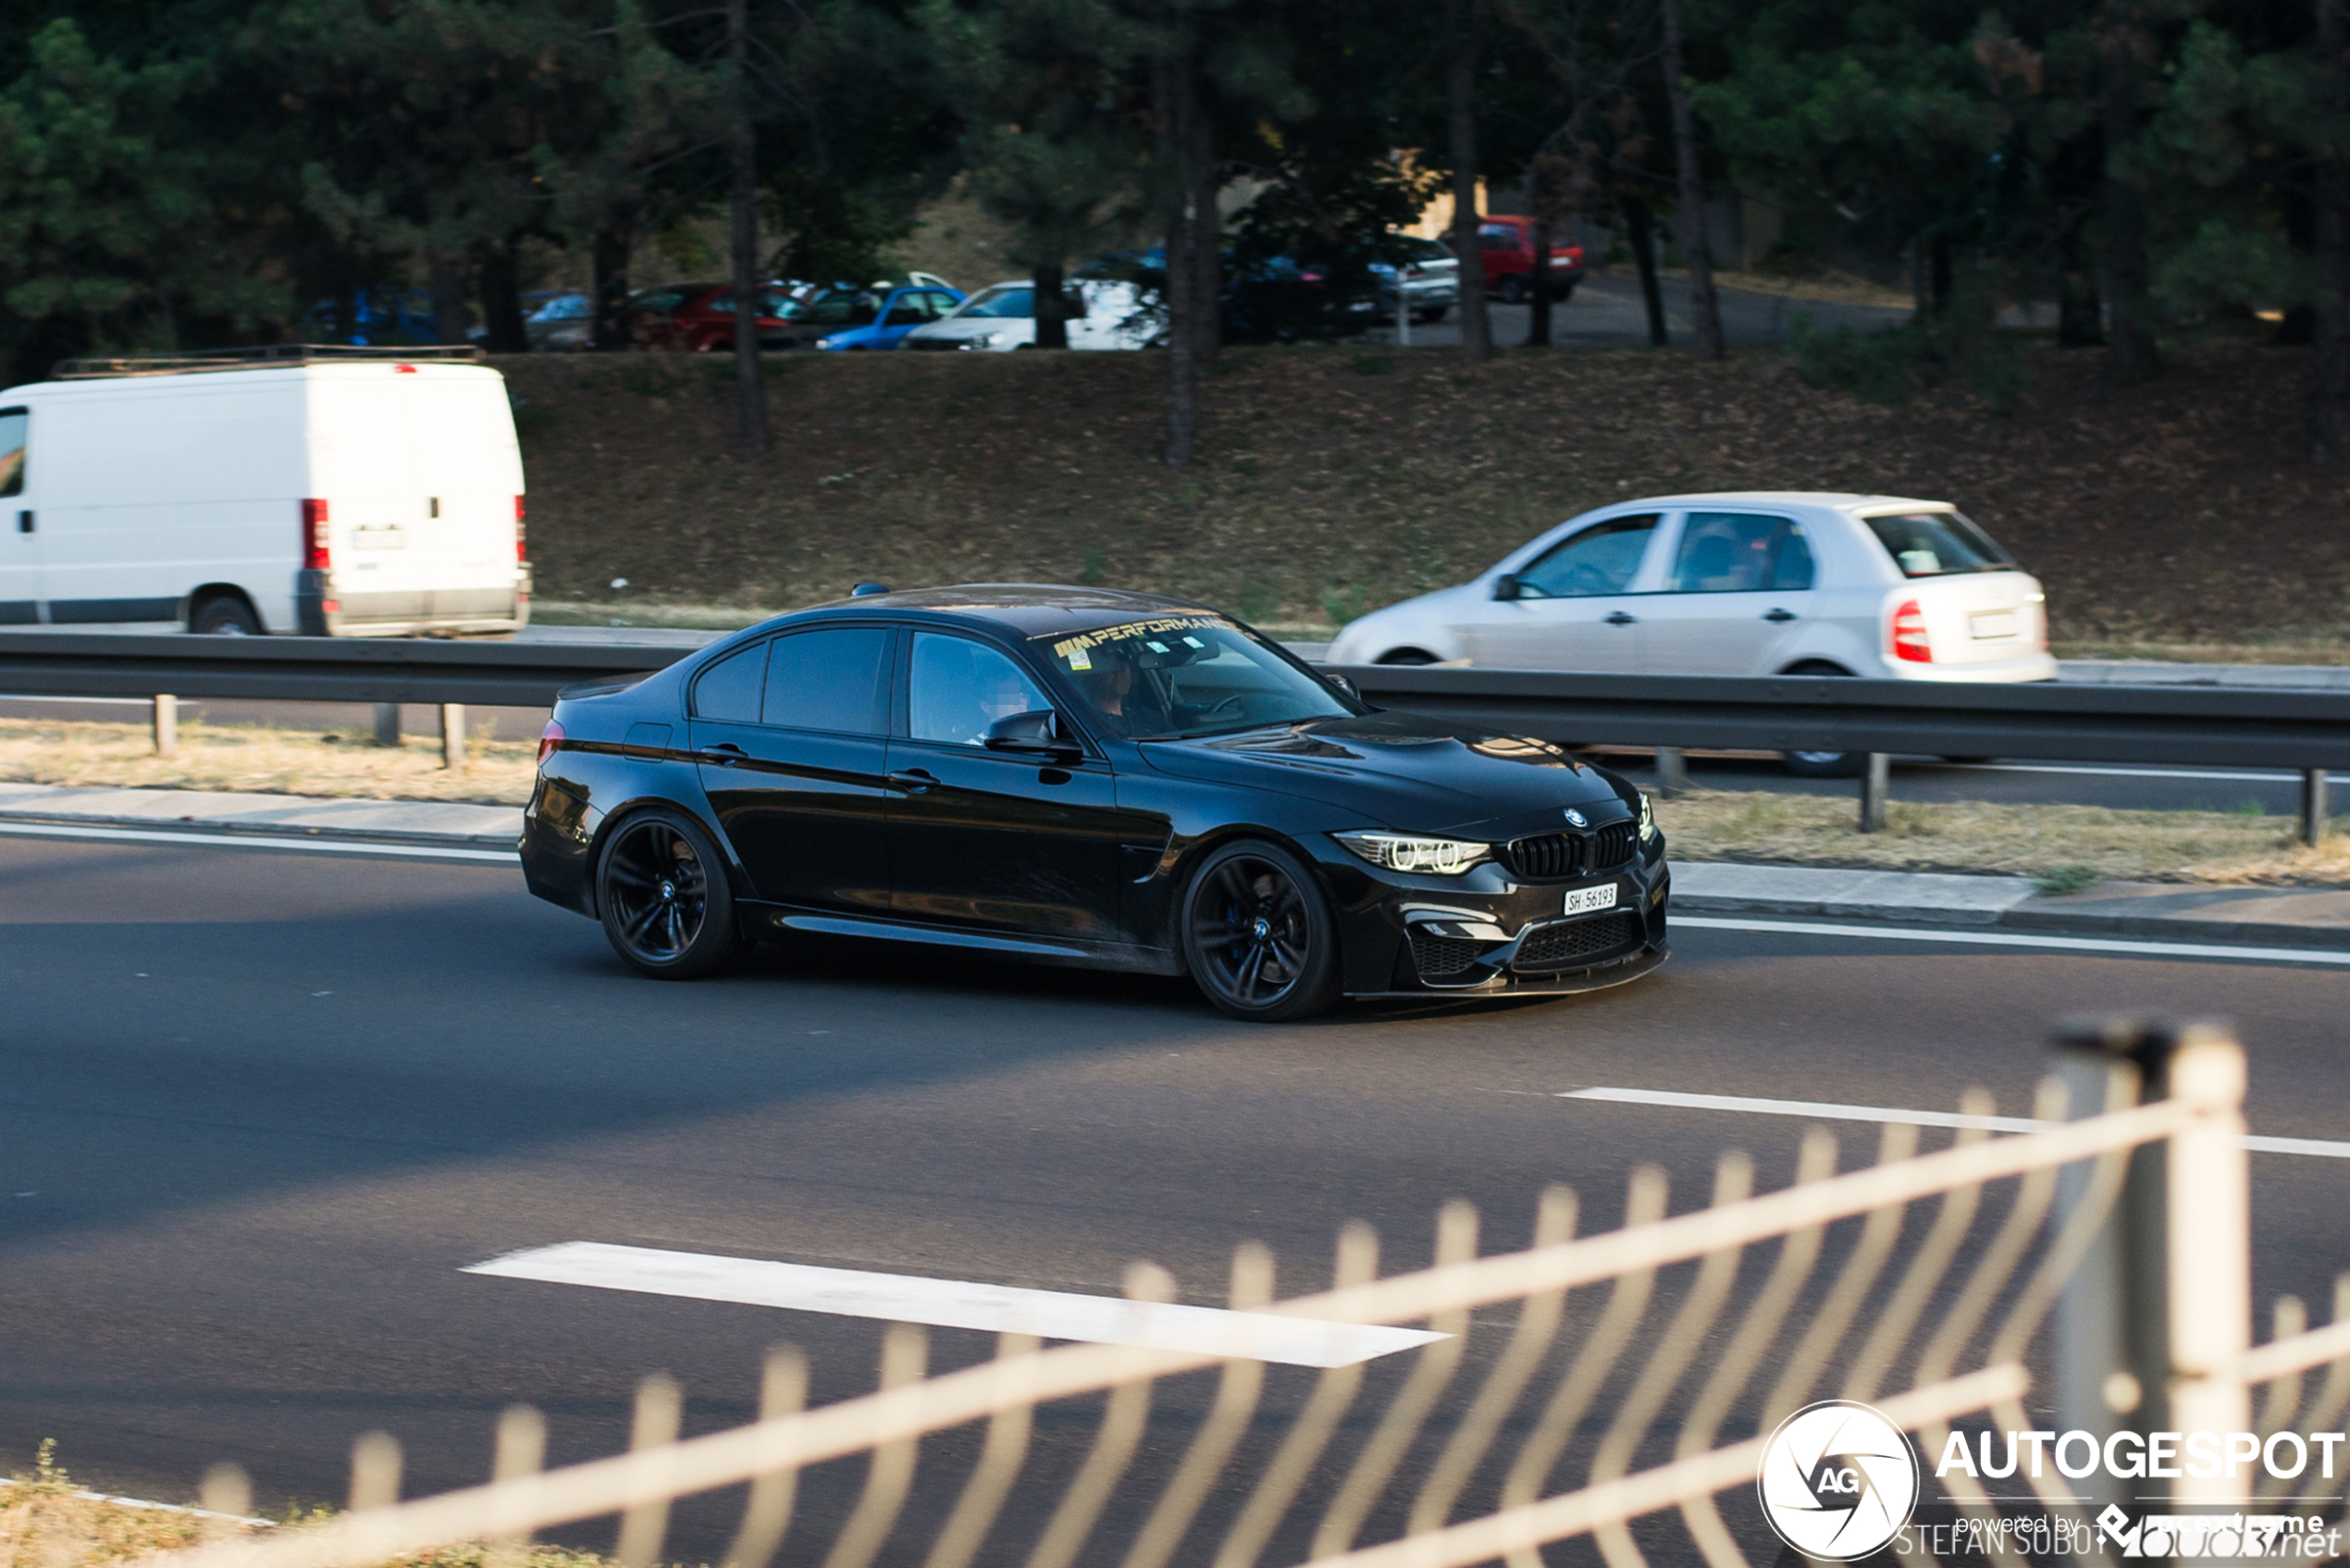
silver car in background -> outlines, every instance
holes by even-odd
[[[1429,324],[1442,319],[1458,299],[1459,263],[1452,250],[1439,240],[1394,234],[1390,242],[1405,253],[1401,266],[1386,262],[1373,263],[1369,269],[1378,282],[1383,313],[1392,316],[1401,302],[1415,320]]]
[[[1793,673],[1943,681],[2024,682],[2054,679],[2042,586],[1950,503],[1899,497],[1807,492],[1724,492],[1630,500],[1578,515],[1514,551],[1472,582],[1388,606],[1346,624],[1327,655],[1332,664],[1433,663],[1603,673],[1742,675]],[[1847,759],[1797,759],[1799,772],[1845,772]]]
[[[908,332],[898,346],[905,351],[1009,352],[1034,347],[1034,292],[1032,281],[1014,279],[990,286],[969,297],[946,316]],[[1069,347],[1073,350],[1138,350],[1151,345],[1159,327],[1145,312],[1141,293],[1131,282],[1085,278],[1068,285],[1071,303],[1082,305],[1082,314],[1068,316],[1065,327]]]

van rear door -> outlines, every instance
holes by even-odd
[[[30,410],[23,406],[0,407],[0,625],[33,623],[39,620],[39,601],[42,598],[40,544],[36,516],[25,493]]]

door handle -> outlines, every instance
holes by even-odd
[[[35,512],[31,510],[20,510],[18,514],[18,531],[21,534],[32,534],[35,530]]]
[[[1638,618],[1620,610],[1604,618],[1605,623],[1621,626],[1633,624],[1637,623]]]
[[[935,776],[923,770],[912,769],[892,772],[887,779],[891,786],[909,795],[923,793],[939,783]]]
[[[731,743],[719,743],[707,747],[701,752],[699,759],[704,763],[725,766],[748,760],[748,755],[740,747]]]
[[[1761,617],[1766,621],[1774,623],[1786,623],[1799,618],[1796,613],[1782,608],[1775,607]]]

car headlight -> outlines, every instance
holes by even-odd
[[[1350,851],[1372,864],[1395,871],[1458,875],[1489,857],[1490,844],[1371,831],[1335,833],[1334,837]]]
[[[963,340],[962,346],[968,350],[983,350],[991,349],[1001,340],[1003,333],[999,330],[975,335]]]
[[[1638,838],[1643,844],[1653,839],[1658,832],[1651,799],[1643,792],[1639,796],[1638,825]]]
[[[830,350],[835,348],[835,340],[828,337],[817,340],[815,347],[821,350]]]

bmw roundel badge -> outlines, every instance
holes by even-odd
[[[1577,809],[1570,808],[1565,810],[1565,821],[1572,826],[1580,829],[1588,826],[1588,819]]]

